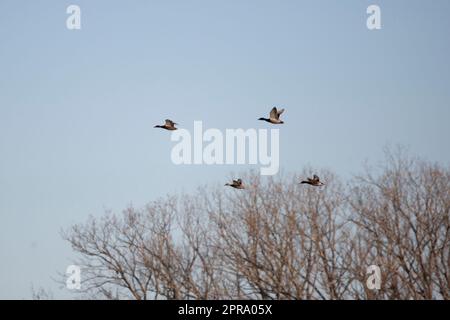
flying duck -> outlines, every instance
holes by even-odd
[[[225,186],[229,186],[234,188],[237,189],[244,189],[244,187],[242,183],[242,180],[240,179],[236,179],[238,180],[233,180],[231,184],[230,183],[226,183]]]
[[[260,120],[268,122],[274,124],[283,124],[284,122],[279,119],[281,114],[284,112],[284,109],[277,110],[277,108],[275,107],[273,107],[270,113],[269,118],[261,118],[257,119]]]
[[[308,184],[314,186],[321,186],[326,185],[322,182],[321,182],[318,176],[314,174],[313,177],[314,178],[307,178],[307,180],[303,181],[301,181],[301,184]]]
[[[168,119],[166,119],[164,125],[155,125],[154,128],[161,128],[167,130],[176,130],[178,129],[174,126],[178,124]]]

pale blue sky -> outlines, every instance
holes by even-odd
[[[306,165],[333,170],[345,178],[361,170],[364,159],[376,162],[382,158],[382,149],[387,143],[408,145],[412,153],[446,164],[450,162],[449,136],[450,102],[450,0],[420,1],[415,0],[243,1],[114,1],[108,0],[36,1],[0,0],[0,298],[30,298],[30,284],[52,289],[56,297],[71,297],[50,278],[64,271],[73,256],[69,247],[59,236],[60,229],[85,220],[89,214],[101,215],[105,209],[119,211],[130,203],[139,206],[168,193],[191,190],[199,184],[223,182],[231,171],[245,170],[245,166],[174,166],[170,160],[170,133],[151,128],[168,116],[190,130],[194,120],[202,120],[205,128],[267,128],[266,123],[256,121],[275,105],[286,108],[284,125],[281,129],[281,166],[284,171],[297,171]],[[371,4],[381,5],[383,30],[370,32],[366,27],[366,7]],[[66,30],[66,6],[77,3],[82,9],[82,31]]]

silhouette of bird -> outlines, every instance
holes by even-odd
[[[284,112],[284,109],[277,110],[277,108],[275,107],[273,107],[270,113],[269,118],[261,118],[257,119],[260,120],[268,122],[274,124],[283,124],[284,122],[279,119],[281,114]]]
[[[237,189],[244,189],[244,187],[241,179],[236,179],[238,180],[232,180],[232,181],[231,185],[230,183],[226,183],[225,186],[229,186],[234,188]]]
[[[308,184],[314,186],[321,186],[325,185],[324,183],[320,181],[319,177],[317,175],[313,175],[313,178],[306,178],[308,179],[300,182],[302,184]]]
[[[173,120],[166,119],[164,125],[155,125],[154,128],[161,128],[167,130],[176,130],[178,129],[174,126],[178,124],[172,121]]]

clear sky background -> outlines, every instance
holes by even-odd
[[[411,153],[445,164],[450,162],[449,138],[450,134],[450,1],[382,0],[237,1],[114,1],[108,0],[36,1],[0,0],[0,298],[31,298],[31,285],[52,290],[56,298],[72,297],[52,280],[70,264],[74,254],[58,232],[74,223],[84,222],[90,214],[99,216],[108,208],[118,213],[130,203],[138,207],[160,196],[181,191],[189,192],[201,184],[224,182],[231,172],[245,170],[245,166],[175,166],[170,159],[170,133],[152,128],[168,117],[185,127],[192,130],[194,120],[202,120],[205,128],[267,128],[268,124],[255,120],[267,114],[273,105],[286,108],[281,135],[280,161],[284,172],[299,171],[306,165],[333,170],[343,177],[360,172],[364,161],[377,162],[383,158],[383,148],[387,143],[408,145]],[[366,7],[377,3],[382,9],[382,31],[369,31],[366,27]],[[66,7],[71,4],[80,5],[82,12],[82,30],[66,30]]]

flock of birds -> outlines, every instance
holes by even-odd
[[[279,110],[275,107],[273,107],[269,114],[269,118],[264,118],[262,117],[257,120],[259,120],[268,122],[272,124],[283,124],[284,122],[280,119],[280,115],[284,112],[284,108]],[[315,173],[312,178],[308,178],[300,182],[300,184],[307,184],[316,187],[324,186],[325,185]],[[154,128],[159,128],[171,131],[178,129],[174,126],[178,124],[169,119],[166,119],[164,125],[155,125]],[[226,183],[225,186],[229,186],[236,189],[246,189],[241,178],[235,180],[233,179],[231,183]]]

